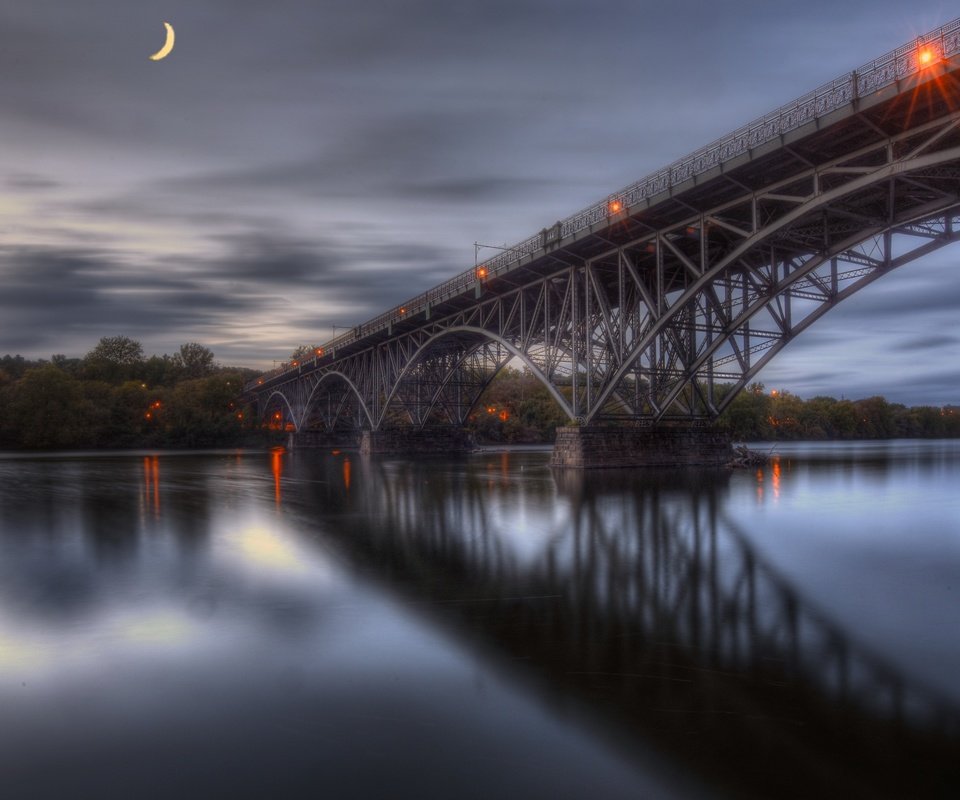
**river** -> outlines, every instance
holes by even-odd
[[[542,449],[490,450],[459,459],[363,459],[354,451],[0,454],[0,782],[7,797],[633,798],[958,796],[960,778],[960,442],[779,443],[768,466],[752,470],[552,472]]]

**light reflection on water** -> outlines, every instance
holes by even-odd
[[[129,796],[162,787],[165,793],[375,796],[660,797],[714,794],[896,796],[907,789],[948,796],[957,781],[960,676],[960,504],[954,491],[960,471],[957,442],[781,445],[771,465],[734,473],[550,472],[545,452],[495,452],[457,461],[368,460],[348,452],[173,454],[0,458],[0,771],[7,785],[34,788],[37,795]]]

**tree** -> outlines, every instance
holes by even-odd
[[[852,401],[841,398],[829,410],[829,420],[833,437],[845,439],[851,439],[856,437],[858,424],[857,410]]]
[[[290,357],[291,362],[292,361],[302,362],[313,357],[315,353],[314,349],[308,345],[299,345],[293,352]]]
[[[772,394],[769,406],[768,422],[776,439],[796,439],[804,436],[801,422],[804,410],[804,403],[799,397],[785,390],[776,390]]]
[[[742,441],[761,440],[772,438],[773,429],[770,419],[771,398],[766,394],[764,384],[755,382],[741,390],[727,408],[719,421],[731,434],[733,438]]]
[[[131,379],[136,371],[143,363],[143,349],[140,343],[125,336],[102,337],[97,345],[84,357],[82,374],[84,378],[105,381],[113,383]]]
[[[214,354],[210,349],[196,342],[190,342],[181,346],[178,353],[173,356],[174,365],[182,371],[182,378],[191,379],[205,377],[214,371]]]
[[[94,348],[85,356],[85,360],[92,361],[101,361],[113,364],[129,366],[143,362],[143,349],[141,343],[126,336],[121,335],[112,337],[102,337]]]
[[[472,410],[468,427],[475,432],[480,440],[492,442],[548,442],[554,440],[556,428],[568,424],[568,419],[562,409],[545,387],[534,377],[511,367],[504,367],[491,382]]]
[[[51,363],[58,368],[72,375],[76,375],[82,363],[81,359],[75,358],[69,358],[63,354],[54,354],[51,358]]]
[[[893,414],[893,410],[888,402],[882,396],[876,396],[860,400],[854,403],[858,419],[857,430],[858,437],[866,439],[883,438],[890,438],[896,434]]]
[[[17,384],[8,405],[10,431],[16,434],[19,444],[31,448],[77,447],[91,443],[91,419],[93,410],[84,397],[80,382],[53,365],[49,365],[29,370]]]
[[[27,369],[38,366],[37,362],[32,362],[19,355],[13,356],[7,354],[0,361],[0,367],[11,379],[18,379],[23,376]]]
[[[142,378],[141,383],[145,383],[149,387],[172,384],[181,371],[175,364],[171,356],[165,354],[162,356],[152,355],[138,369]]]
[[[243,383],[240,374],[222,372],[209,377],[179,382],[167,395],[162,413],[164,430],[162,444],[189,447],[220,446],[234,442],[245,427],[241,409],[238,405],[237,389]]]

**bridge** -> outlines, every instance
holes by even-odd
[[[959,18],[819,88],[559,222],[441,284],[314,348],[312,358],[291,362],[248,383],[244,393],[261,417],[274,416],[292,431],[298,443],[361,435],[367,453],[466,447],[462,431],[479,396],[503,365],[517,362],[542,383],[573,424],[559,431],[553,464],[577,467],[666,461],[710,463],[726,458],[727,446],[709,427],[735,396],[785,346],[835,306],[880,277],[960,239],[960,22]]]

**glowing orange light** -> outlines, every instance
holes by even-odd
[[[406,308],[404,307],[400,307],[399,309],[399,313],[403,316],[406,312]]]
[[[293,368],[294,367],[298,367],[299,366],[299,362],[295,360],[292,363]]]
[[[281,417],[281,413],[280,412],[276,412],[274,415],[274,419],[278,419],[278,421]]]
[[[623,205],[622,201],[618,200],[611,200],[608,205],[608,209],[611,214],[615,214],[619,212],[623,209]]]
[[[324,354],[323,348],[316,348],[316,354],[318,357],[323,356],[323,352]]]
[[[487,413],[490,414],[494,414],[496,410],[496,408],[491,406],[487,408]]]
[[[508,411],[504,409],[498,415],[501,421],[506,421],[509,417],[509,413]]]
[[[152,418],[152,414],[150,412],[146,412],[145,417],[148,420]]]
[[[480,280],[487,276],[487,270],[485,266],[481,266],[477,268],[477,276]]]
[[[262,378],[259,378],[257,381],[258,384],[263,384],[264,382]]]
[[[774,389],[770,393],[772,397],[776,397],[778,394],[778,390]]]
[[[933,50],[929,48],[924,48],[926,49],[921,50],[918,57],[920,64],[925,66],[930,64],[934,61],[935,55]]]
[[[243,415],[242,413],[238,413],[236,416],[236,417],[238,420],[242,420],[243,419]]]

